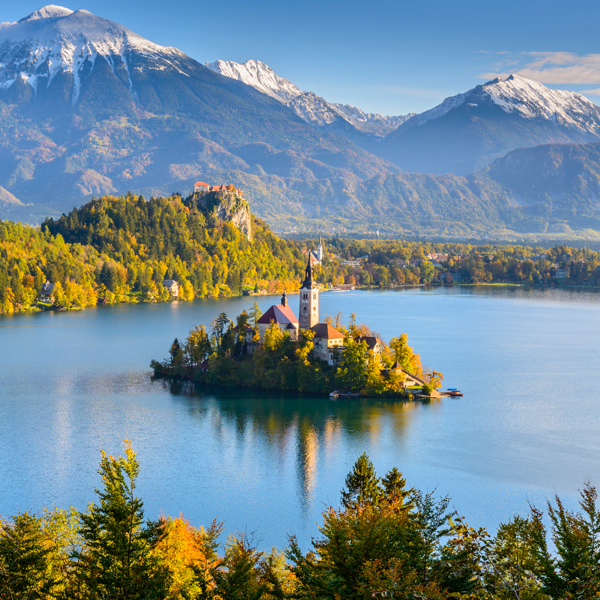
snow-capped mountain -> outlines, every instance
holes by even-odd
[[[83,10],[74,11],[54,5],[47,5],[15,23],[0,23],[0,88],[7,89],[20,80],[27,83],[36,93],[40,87],[48,87],[57,75],[66,73],[72,76],[72,103],[77,102],[81,89],[81,81],[93,71],[98,60],[104,61],[113,72],[122,65],[127,75],[130,89],[133,95],[131,58],[133,54],[147,58],[146,68],[160,70],[168,67],[181,69],[181,60],[187,58],[183,53],[176,49],[155,44],[118,24]]]
[[[465,174],[489,164],[494,160],[517,148],[553,143],[592,142],[600,140],[600,107],[581,95],[573,92],[550,89],[539,83],[512,74],[505,79],[498,78],[460,94],[447,98],[439,105],[406,121],[386,137],[381,146],[381,154],[405,170],[424,172]]]
[[[447,98],[440,105],[413,117],[405,127],[419,126],[441,117],[464,104],[475,107],[482,103],[493,103],[507,113],[514,113],[528,119],[543,118],[569,127],[573,127],[596,135],[600,130],[600,108],[584,96],[574,92],[550,89],[539,83],[513,74],[505,79],[498,78],[458,95]]]
[[[366,113],[355,107],[338,103],[331,103],[312,92],[303,91],[290,81],[277,75],[268,65],[256,60],[249,60],[242,64],[231,61],[218,60],[212,63],[205,63],[208,68],[227,77],[241,81],[276,99],[290,108],[301,118],[310,124],[322,127],[334,124],[341,118],[349,123],[360,132],[384,135],[394,130],[401,124],[411,117],[414,113],[402,116],[385,116],[374,113]]]
[[[278,202],[283,214],[290,210],[284,199],[293,196],[297,212],[304,203],[317,203],[315,190],[328,190],[335,195],[344,193],[347,178],[360,180],[398,170],[382,159],[361,149],[348,139],[301,122],[284,104],[237,80],[219,75],[175,48],[155,44],[119,24],[82,10],[74,11],[49,4],[15,23],[0,23],[0,101],[2,107],[0,134],[0,210],[28,210],[21,216],[31,222],[56,215],[94,195],[125,193],[129,190],[148,195],[190,191],[197,180],[235,183],[266,206],[269,215]]]

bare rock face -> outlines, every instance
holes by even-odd
[[[229,221],[246,236],[249,241],[252,241],[252,219],[248,203],[234,191],[216,191],[204,193],[195,194],[194,198],[197,202],[198,207],[205,213],[208,218],[217,221]]]

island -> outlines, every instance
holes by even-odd
[[[196,326],[183,343],[175,339],[169,351],[170,357],[162,362],[153,360],[151,364],[155,377],[181,379],[215,385],[322,394],[327,393],[333,398],[344,396],[388,397],[406,399],[441,396],[439,390],[443,377],[440,372],[424,370],[419,356],[409,347],[406,333],[395,337],[387,344],[365,324],[356,324],[356,315],[352,313],[346,326],[342,324],[341,315],[320,320],[319,301],[320,289],[313,266],[313,253],[309,251],[304,280],[299,290],[298,317],[293,311],[284,292],[280,304],[272,305],[263,315],[256,303],[250,311],[244,311],[233,321],[223,312],[214,320],[210,334],[204,325]]]

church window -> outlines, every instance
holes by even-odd
[[[316,294],[313,294],[313,300],[316,300]]]

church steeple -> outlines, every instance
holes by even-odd
[[[319,292],[317,284],[314,278],[314,272],[312,264],[312,250],[309,250],[307,264],[305,271],[305,279],[300,289],[299,310],[299,319],[300,329],[308,329],[319,322]]]
[[[305,271],[305,279],[303,283],[302,287],[306,287],[311,288],[313,284],[314,270],[313,270],[311,258],[312,258],[312,248],[308,252],[308,260],[307,265]]]

